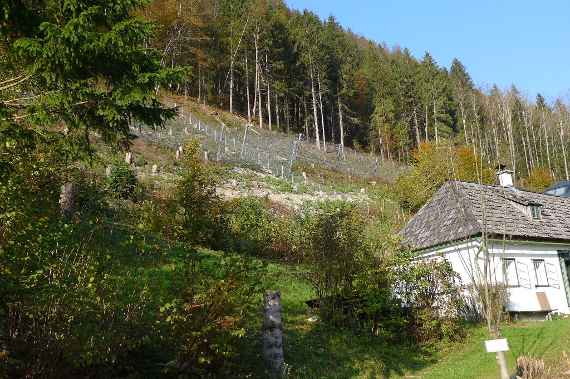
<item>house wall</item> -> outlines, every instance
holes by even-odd
[[[509,287],[509,302],[506,309],[513,312],[538,312],[542,310],[536,293],[543,292],[548,300],[552,311],[569,314],[570,312],[558,252],[562,250],[570,250],[570,244],[545,243],[526,241],[498,241],[490,240],[489,245],[489,251],[491,263],[491,273],[498,283],[504,281],[503,259],[508,258],[515,259],[519,282],[518,286]],[[427,250],[420,255],[420,259],[446,259],[459,275],[464,285],[470,285],[476,275],[475,260],[481,244],[480,239],[476,238],[471,240]],[[539,286],[537,282],[532,259],[544,260],[547,270],[548,286]],[[479,253],[479,266],[483,267],[484,258]]]

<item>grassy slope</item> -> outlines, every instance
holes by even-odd
[[[471,327],[466,339],[458,343],[442,344],[437,352],[387,344],[380,339],[362,335],[355,335],[351,332],[326,328],[318,323],[308,321],[310,314],[304,302],[314,296],[308,283],[300,278],[296,269],[272,264],[270,268],[270,274],[267,284],[268,288],[280,289],[282,293],[285,333],[285,348],[286,360],[290,366],[292,378],[422,378],[426,379],[447,378],[497,378],[497,368],[494,355],[484,352],[484,340],[488,338],[484,327]],[[555,320],[543,322],[518,323],[505,326],[503,332],[508,339],[511,349],[507,354],[509,368],[514,369],[517,356],[526,355],[543,358],[548,366],[563,370],[568,362],[561,362],[563,353],[570,345],[570,320]]]
[[[317,322],[309,322],[310,313],[303,302],[315,296],[309,284],[300,278],[298,268],[270,263],[266,287],[282,291],[285,332],[285,351],[292,378],[435,378],[493,378],[497,376],[494,356],[484,352],[483,345],[486,335],[484,328],[474,328],[469,331],[469,336],[462,343],[446,344],[436,353],[426,350],[390,345],[380,339],[345,331],[326,328]],[[548,363],[559,365],[562,353],[570,341],[570,320],[559,320],[550,322],[511,325],[504,328],[504,333],[509,340],[512,351],[508,353],[509,367],[513,367],[517,356],[527,354],[544,358]],[[158,163],[169,172],[173,163],[173,152],[168,147],[138,142],[134,147],[135,152],[145,156],[149,163],[142,172],[149,171],[152,163]],[[244,352],[244,365],[249,366],[258,373],[257,377],[265,377],[259,369],[260,357],[259,335],[254,333],[248,340],[249,347]],[[341,180],[345,177],[318,167],[313,173],[308,165],[303,168],[310,177],[326,177],[326,182],[333,183],[329,189],[347,184]],[[252,321],[254,329],[259,327],[259,317]],[[357,186],[365,185],[366,179],[362,183],[352,184],[350,190]],[[195,114],[206,117],[199,109],[194,109]]]

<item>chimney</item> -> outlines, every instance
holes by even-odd
[[[515,187],[514,186],[513,179],[513,171],[506,169],[506,166],[501,164],[498,167],[497,175],[500,187],[511,188]]]

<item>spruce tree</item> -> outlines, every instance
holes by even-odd
[[[142,0],[89,1],[85,0],[45,0],[40,1],[9,1],[2,6],[0,25],[1,38],[5,47],[3,52],[13,74],[2,82],[0,95],[2,118],[1,139],[24,133],[44,136],[50,134],[66,135],[65,140],[80,151],[88,151],[90,131],[97,132],[105,142],[118,141],[126,145],[130,138],[129,127],[134,121],[156,128],[175,115],[175,110],[164,107],[157,98],[157,91],[161,86],[180,80],[182,69],[166,70],[161,67],[158,51],[143,47],[153,36],[153,25],[132,14],[147,3]]]

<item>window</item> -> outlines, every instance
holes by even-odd
[[[517,268],[515,259],[511,258],[503,259],[504,276],[506,280],[506,284],[511,287],[519,287],[519,280]]]
[[[537,205],[532,205],[530,206],[532,218],[536,220],[541,219],[541,206]]]
[[[535,259],[537,260],[533,260],[533,264],[535,273],[536,285],[537,287],[542,286],[549,286],[548,278],[546,270],[546,266],[544,260],[540,259]]]

